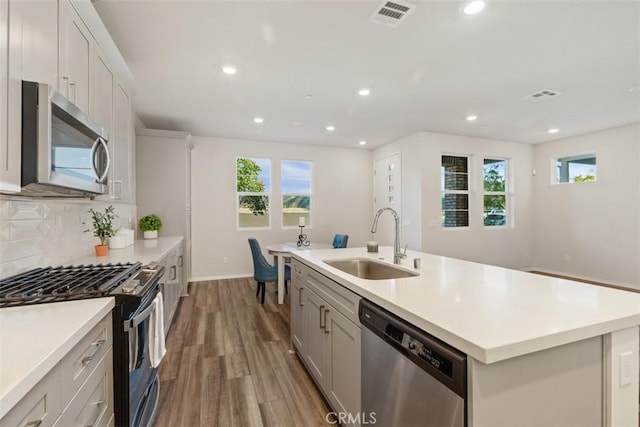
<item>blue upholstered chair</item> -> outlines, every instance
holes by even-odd
[[[348,237],[350,236],[343,234],[336,234],[334,237],[333,242],[332,244],[333,248],[345,248],[347,247]]]
[[[261,291],[261,303],[264,304],[265,294],[265,282],[277,282],[277,267],[270,264],[263,255],[258,241],[254,238],[249,238],[248,240],[251,250],[253,260],[254,272],[254,278],[257,283],[257,287],[256,296],[259,296]],[[290,266],[285,266],[285,291],[288,292],[287,282],[291,279]]]

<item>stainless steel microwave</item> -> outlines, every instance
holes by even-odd
[[[48,85],[42,83],[22,81],[22,159],[21,172],[22,194],[28,195],[57,196],[83,196],[92,197],[96,195],[108,194],[108,175],[110,167],[110,157],[108,143],[108,136],[105,130],[65,97]]]

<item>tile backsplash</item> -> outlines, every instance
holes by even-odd
[[[112,203],[117,215],[114,226],[118,228],[136,225],[136,206],[130,204],[101,202],[84,199],[31,199],[6,196],[0,196],[0,279],[35,268],[62,265],[93,252],[98,239],[85,230],[91,227],[91,217],[88,211],[91,207],[101,211]]]

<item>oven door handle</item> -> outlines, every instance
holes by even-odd
[[[155,308],[155,300],[148,307],[139,314],[132,319],[124,322],[124,327],[125,333],[137,327],[141,323],[148,318]]]

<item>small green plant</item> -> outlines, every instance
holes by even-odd
[[[115,217],[114,209],[111,205],[106,208],[104,212],[97,211],[92,208],[88,210],[92,217],[92,228],[90,229],[84,230],[84,232],[93,232],[93,235],[99,238],[101,246],[106,244],[106,239],[115,235],[117,230],[113,229],[112,221],[113,221]]]
[[[150,214],[140,218],[138,225],[140,230],[145,231],[155,231],[159,230],[162,226],[162,221],[156,214]]]

